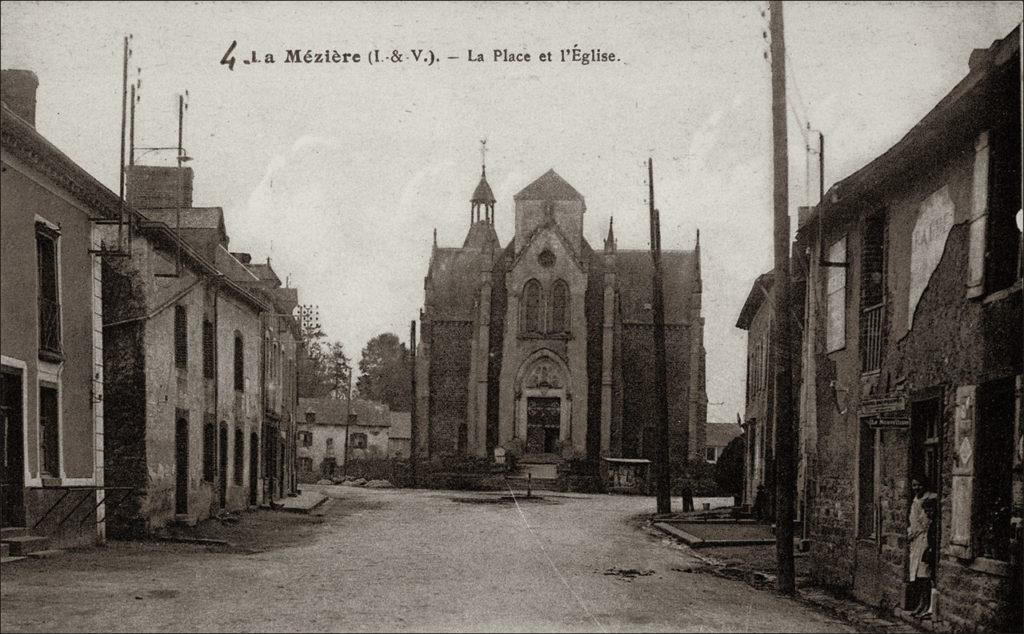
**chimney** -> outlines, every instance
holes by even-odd
[[[16,114],[35,128],[36,95],[39,82],[38,78],[34,72],[27,70],[8,69],[0,71],[0,99]]]
[[[135,165],[127,167],[126,194],[128,203],[136,209],[159,209],[192,208],[193,195],[193,168],[185,167]]]

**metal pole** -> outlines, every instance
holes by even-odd
[[[346,415],[346,425],[345,444],[343,450],[343,475],[347,475],[347,467],[349,451],[351,414],[352,404],[351,405],[352,395],[351,385],[352,381],[352,369],[350,365],[346,365],[348,371],[347,384]]]
[[[182,166],[184,153],[183,152],[183,123],[184,97],[179,94],[179,109],[178,116],[179,120],[178,131],[177,162],[179,186],[179,198],[176,207],[176,225],[175,230],[178,237],[177,243],[176,264],[176,274],[180,277],[182,270],[181,249],[180,226],[180,221],[181,209],[184,204],[184,179]]]
[[[123,80],[120,148],[119,179],[119,210],[118,243],[119,251],[122,247],[125,199],[125,142],[126,130],[128,78],[129,37],[125,37],[123,51]]]
[[[410,381],[411,385],[410,426],[410,467],[413,484],[415,486],[417,474],[417,444],[418,440],[417,419],[417,388],[416,365],[416,320],[412,320],[410,327]]]
[[[776,439],[776,528],[777,590],[790,595],[795,591],[793,548],[794,529],[793,500],[795,496],[795,484],[793,458],[793,431],[791,349],[791,329],[789,313],[789,254],[788,171],[783,6],[780,0],[769,2],[771,43],[773,160],[774,170],[773,200],[774,214],[774,258],[772,316],[772,344],[770,348],[773,361]]]
[[[653,313],[655,361],[656,413],[657,434],[658,438],[656,460],[658,465],[656,498],[657,502],[657,513],[662,514],[671,513],[671,487],[666,372],[666,352],[664,318],[664,307],[659,213],[654,204],[653,161],[649,157],[648,164],[649,198],[649,207],[651,230],[651,248],[653,263]]]
[[[819,131],[819,153],[818,151],[819,159],[819,203],[823,201],[825,189],[824,188],[825,176],[824,172],[825,160],[824,138],[823,133]]]

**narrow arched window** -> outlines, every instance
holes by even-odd
[[[557,280],[554,284],[552,289],[551,308],[551,332],[556,333],[567,333],[569,330],[569,308],[570,298],[568,284],[563,280]]]
[[[537,333],[541,332],[541,284],[535,279],[531,279],[526,283],[523,293],[523,331],[527,333]]]
[[[234,341],[234,389],[237,391],[244,391],[244,349],[242,336],[236,333]]]

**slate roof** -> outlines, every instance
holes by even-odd
[[[745,330],[748,330],[759,309],[767,298],[767,294],[770,290],[772,286],[772,272],[761,274],[754,282],[743,306],[735,327]]]
[[[433,253],[428,273],[429,283],[432,289],[431,303],[433,311],[432,317],[436,319],[472,319],[482,258],[486,257],[480,250],[459,248],[436,248]]]
[[[299,398],[299,425],[306,424],[306,413],[310,411],[316,413],[315,424],[333,426],[345,426],[347,418],[347,398]],[[352,401],[351,413],[358,415],[356,426],[363,427],[390,427],[391,423],[390,411],[387,405],[357,398]]]
[[[470,248],[481,249],[487,246],[491,246],[497,249],[501,247],[493,225],[485,221],[481,221],[473,224],[470,229],[464,242],[463,248]]]
[[[649,250],[618,250],[616,254],[616,269],[622,321],[637,323],[653,323],[653,310],[649,307],[653,299],[653,262]],[[665,320],[668,325],[687,323],[690,294],[694,289],[695,251],[670,250],[662,252],[664,279]]]
[[[708,422],[706,425],[706,438],[705,445],[708,447],[726,447],[733,439],[742,435],[743,430],[740,426],[734,423],[716,423]]]
[[[547,172],[527,186],[514,196],[514,200],[584,200],[583,196],[551,168]]]
[[[490,186],[487,181],[485,176],[482,176],[471,198],[471,202],[480,202],[494,204],[496,200]]]

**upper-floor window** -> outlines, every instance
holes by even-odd
[[[351,436],[351,447],[354,449],[365,449],[367,446],[367,437],[365,433],[353,433]]]
[[[215,333],[213,325],[209,320],[204,320],[203,325],[203,369],[204,377],[210,379],[214,378],[215,370],[215,348],[216,344]]]
[[[540,283],[535,279],[530,279],[524,287],[523,296],[523,331],[527,333],[539,333],[542,331],[541,324],[541,299],[542,291]]]
[[[1022,208],[1021,189],[1021,139],[1020,118],[1013,124],[992,129],[989,136],[988,211],[987,243],[985,251],[985,292],[991,293],[1011,286],[1021,279],[1021,229],[1018,225],[1018,214]],[[1019,118],[1019,100],[1014,111]]]
[[[57,354],[61,354],[61,312],[59,300],[59,281],[58,248],[59,235],[56,230],[44,223],[38,221],[36,228],[37,263],[38,283],[39,350]]]
[[[883,343],[883,327],[885,300],[885,216],[879,213],[866,217],[863,225],[860,278],[861,293],[860,350],[862,372],[871,372],[880,369]]]
[[[243,339],[240,334],[236,334],[234,340],[234,389],[237,391],[244,391],[244,350]]]
[[[210,415],[207,415],[203,428],[203,459],[202,463],[203,481],[212,482],[216,479],[217,461],[217,438],[216,425],[211,419]]]
[[[551,300],[551,326],[550,331],[553,333],[565,333],[569,331],[569,309],[570,299],[569,288],[567,284],[564,280],[557,280],[552,287]]]
[[[845,236],[829,246],[827,253],[827,261],[834,265],[827,268],[826,289],[826,334],[827,352],[833,352],[844,348],[846,344],[846,280],[847,270],[845,266],[834,266],[846,262],[847,256],[847,241]]]
[[[174,315],[174,355],[176,367],[186,369],[188,360],[187,331],[187,311],[185,306],[176,305]]]

